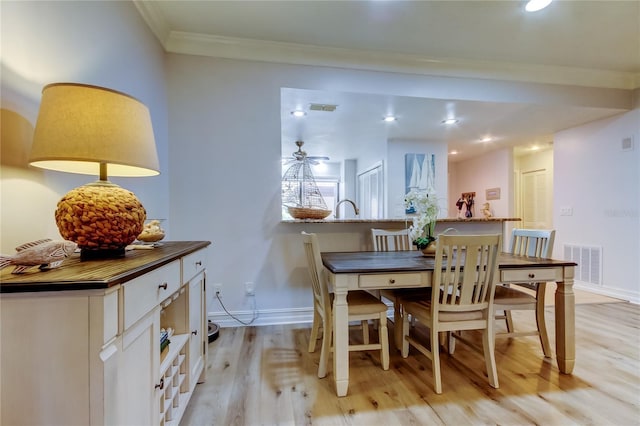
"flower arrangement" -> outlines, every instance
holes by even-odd
[[[417,214],[413,218],[413,223],[409,229],[409,237],[417,248],[421,249],[425,248],[436,239],[434,233],[438,213],[439,209],[436,195],[433,190],[413,189],[405,195],[405,205],[406,209],[413,208]]]

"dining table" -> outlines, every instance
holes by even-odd
[[[333,304],[333,324],[334,336],[333,373],[337,396],[347,396],[349,381],[349,329],[347,295],[350,290],[374,290],[430,287],[435,263],[434,257],[425,255],[420,251],[389,251],[321,252],[322,261],[326,271],[329,290],[334,293]],[[514,255],[509,253],[500,253],[498,258],[499,270],[499,282],[503,284],[516,284],[546,282],[557,282],[555,296],[555,324],[556,362],[561,373],[572,374],[575,362],[575,297],[573,289],[575,262],[569,261]]]

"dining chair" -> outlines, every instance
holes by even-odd
[[[436,245],[435,265],[432,277],[432,289],[430,297],[400,297],[404,312],[402,329],[403,333],[402,352],[403,359],[408,356],[411,345],[432,361],[432,367],[435,393],[442,394],[439,333],[444,332],[468,345],[484,355],[488,379],[491,386],[495,388],[499,387],[494,349],[494,292],[499,278],[497,260],[501,245],[501,234],[490,234],[488,235],[439,235]],[[429,328],[430,349],[423,345],[415,335],[419,327],[410,327],[408,315]],[[451,332],[461,330],[482,330],[482,349],[463,337]]]
[[[397,251],[414,250],[415,248],[409,238],[409,229],[391,230],[372,228],[371,231],[373,247],[374,251]]]
[[[505,319],[507,332],[496,332],[496,337],[504,337],[539,336],[543,352],[545,357],[552,357],[552,352],[546,327],[545,314],[545,302],[546,282],[517,284],[516,287],[499,285],[496,289],[494,300],[494,305],[497,319]],[[510,244],[510,252],[514,254],[542,258],[551,258],[555,236],[555,230],[531,229],[513,229]],[[515,331],[511,314],[512,310],[531,310],[536,312],[536,330],[520,331]],[[516,289],[517,286],[523,286],[535,290],[535,295]]]
[[[409,229],[391,230],[372,228],[371,230],[372,242],[374,251],[403,251],[416,249],[409,237]],[[422,287],[422,289],[386,289],[377,291],[379,295],[392,302],[394,307],[394,317],[393,321],[394,327],[394,342],[397,349],[401,350],[402,340],[401,326],[402,322],[402,307],[398,302],[398,297],[402,294],[423,294],[429,290]]]
[[[322,326],[322,339],[320,360],[318,370],[318,378],[324,378],[327,373],[328,357],[333,345],[333,318],[332,311],[333,296],[328,290],[326,273],[321,258],[317,237],[316,233],[307,233],[303,231],[302,234],[310,278],[312,283],[314,303],[314,317],[310,339],[309,352],[314,352],[320,325]],[[365,323],[372,319],[378,321],[378,343],[368,343],[368,328],[363,327],[363,331],[366,335],[362,344],[349,344],[349,351],[380,350],[381,363],[384,370],[389,370],[389,350],[387,320],[386,316],[387,306],[372,294],[361,290],[355,290],[348,293],[347,298],[349,322],[358,321]]]

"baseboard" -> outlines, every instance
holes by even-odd
[[[258,326],[305,323],[311,324],[313,320],[313,308],[278,309],[252,311],[243,311],[231,312],[231,315],[223,311],[219,312],[208,312],[208,319],[222,328],[231,327],[254,326]],[[393,304],[386,303],[389,307],[387,317],[393,320]]]
[[[624,290],[616,289],[608,287],[604,287],[586,284],[586,283],[576,281],[574,284],[574,288],[586,291],[597,294],[627,301],[634,304],[640,304],[640,294]]]
[[[208,312],[208,319],[217,324],[222,328],[229,327],[240,327],[249,325],[254,326],[276,325],[280,324],[311,323],[313,320],[313,308],[298,308],[294,309],[284,309],[258,310],[254,313],[253,311],[243,311],[231,312],[231,316],[225,312]]]

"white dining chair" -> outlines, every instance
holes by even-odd
[[[508,337],[539,336],[543,352],[545,357],[552,357],[552,352],[546,327],[545,314],[545,302],[546,282],[516,284],[515,286],[507,286],[499,285],[496,289],[494,305],[497,319],[505,319],[507,332],[496,332],[496,337]],[[531,229],[513,229],[510,244],[510,252],[514,254],[540,258],[551,258],[555,236],[555,230]],[[511,311],[524,310],[535,311],[537,328],[535,330],[515,331]],[[535,290],[535,295],[516,289],[519,285]]]
[[[372,228],[371,231],[373,247],[374,251],[394,251],[415,250],[415,247],[409,239],[409,233],[408,229],[390,230]]]
[[[391,230],[372,228],[371,232],[373,248],[374,251],[397,251],[416,250],[409,237],[409,229]],[[402,344],[402,331],[401,327],[402,321],[402,307],[398,301],[398,297],[403,294],[423,294],[431,291],[425,287],[421,289],[387,289],[378,291],[379,295],[392,302],[394,307],[394,315],[393,319],[394,327],[394,344],[399,351]]]
[[[302,233],[308,268],[313,290],[314,306],[314,318],[310,337],[309,352],[314,352],[320,326],[322,326],[322,340],[320,360],[318,370],[318,377],[323,378],[327,375],[328,358],[333,346],[333,336],[332,295],[328,290],[325,269],[322,263],[317,237],[315,233],[307,233],[303,231]],[[378,320],[378,343],[368,343],[368,328],[364,327],[362,332],[366,334],[362,344],[349,344],[349,351],[379,350],[383,370],[389,370],[389,352],[387,318],[386,319],[387,306],[372,294],[361,290],[355,290],[348,293],[347,298],[349,322],[356,321],[363,323],[373,320]]]
[[[431,296],[401,296],[400,301],[403,307],[403,327],[402,358],[409,356],[409,347],[412,346],[431,360],[435,393],[442,394],[442,387],[440,363],[440,344],[439,333],[444,332],[484,354],[487,375],[490,385],[495,388],[499,387],[494,349],[494,309],[493,304],[495,288],[499,278],[497,258],[501,245],[501,235],[439,235],[436,245],[435,266],[432,277]],[[418,327],[410,327],[408,314],[429,329],[429,347],[425,346],[415,334]],[[482,330],[482,349],[460,335],[453,333],[462,330]]]

